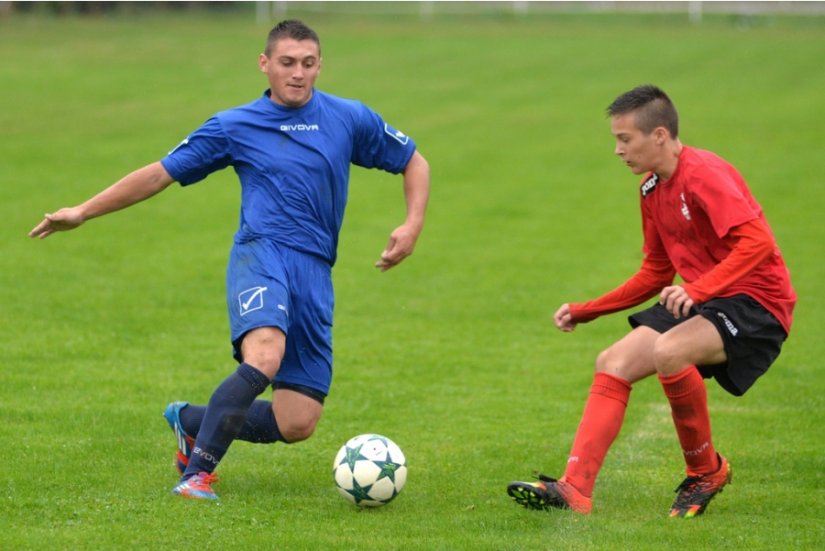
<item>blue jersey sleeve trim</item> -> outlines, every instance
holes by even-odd
[[[404,171],[416,148],[416,144],[410,137],[386,123],[381,116],[363,104],[359,104],[356,123],[356,142],[353,150],[352,163],[365,168],[378,168],[393,174],[398,174]]]
[[[171,176],[182,185],[189,185],[201,181],[213,172],[223,169],[232,163],[231,147],[230,140],[226,137],[218,117],[212,117],[203,125],[185,139],[160,162]]]

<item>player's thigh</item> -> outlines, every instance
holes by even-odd
[[[722,338],[715,325],[705,318],[697,315],[676,326],[662,334],[656,341],[653,354],[657,371],[666,375],[673,375],[688,365],[714,365],[724,363],[727,359]]]
[[[250,331],[244,336],[240,346],[242,357],[244,362],[254,367],[273,379],[277,373],[284,355],[286,344],[285,334],[279,329],[275,327],[260,327]]]
[[[287,442],[296,442],[307,438],[312,435],[323,411],[323,405],[317,400],[307,395],[290,389],[278,388],[273,392],[273,410],[280,432]]]
[[[653,359],[653,351],[656,341],[662,334],[646,326],[639,326],[626,335],[621,339],[600,353],[596,361],[596,371],[606,373],[627,380],[631,384],[655,373],[656,369]]]

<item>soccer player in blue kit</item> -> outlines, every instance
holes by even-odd
[[[296,442],[310,438],[321,415],[330,386],[332,371],[331,331],[334,298],[331,277],[347,196],[350,164],[402,174],[407,218],[393,232],[375,267],[387,271],[412,253],[422,228],[429,194],[429,166],[411,138],[385,123],[379,115],[361,103],[329,95],[313,88],[321,67],[320,40],[314,31],[299,20],[280,21],[269,33],[265,51],[259,56],[259,66],[271,87],[255,102],[215,114],[163,159],[136,170],[82,204],[48,214],[28,235],[43,238],[57,231],[72,230],[88,220],[135,204],[156,194],[176,181],[185,186],[198,182],[211,173],[231,165],[239,177],[242,191],[240,226],[236,233],[227,271],[227,297],[232,343],[238,368],[218,386],[205,406],[173,401],[163,413],[178,441],[176,465],[182,476],[172,493],[188,498],[216,500],[214,471],[234,439],[260,443]],[[272,385],[272,401],[255,399]]]

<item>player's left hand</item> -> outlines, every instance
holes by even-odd
[[[380,260],[375,263],[375,267],[384,272],[397,265],[407,257],[411,255],[414,249],[420,230],[415,228],[408,224],[405,224],[395,229],[391,234],[387,246],[381,254]]]
[[[659,302],[677,319],[684,317],[688,317],[690,310],[694,305],[694,301],[689,296],[684,287],[676,285],[677,286],[669,286],[664,288],[661,293]]]
[[[53,213],[49,213],[45,214],[43,220],[28,233],[29,237],[43,239],[56,232],[72,230],[83,224],[84,218],[80,209],[76,207],[70,208],[63,208]]]

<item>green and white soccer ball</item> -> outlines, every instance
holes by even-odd
[[[406,458],[400,448],[389,438],[376,434],[363,434],[352,438],[341,447],[336,456],[333,465],[333,476],[338,489],[342,496],[350,502],[360,507],[375,507],[387,504],[397,496],[405,485],[407,474]]]

